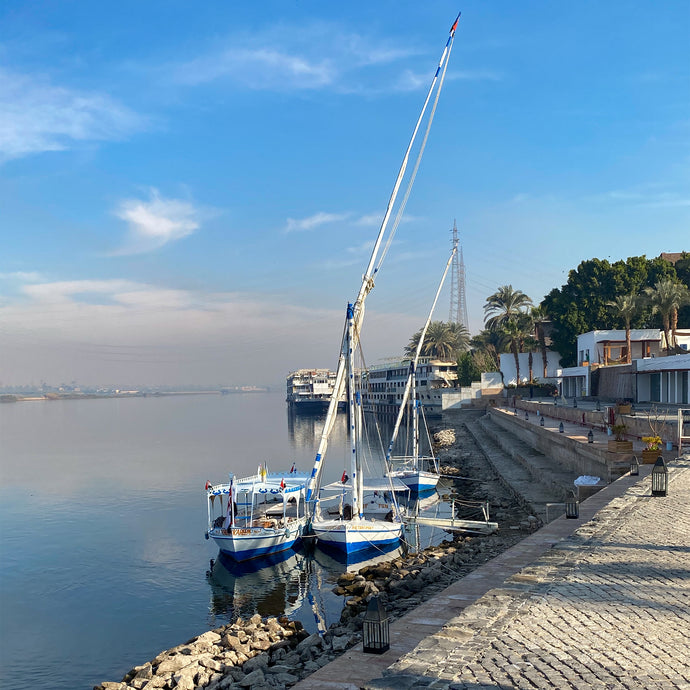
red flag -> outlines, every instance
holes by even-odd
[[[281,478],[280,488],[281,490],[285,489],[285,487],[284,478]]]
[[[459,13],[450,31],[451,34],[453,34],[456,30],[459,20],[460,16],[460,13]]]
[[[348,478],[346,471],[344,471],[342,477],[341,476],[341,481],[344,485],[347,482]]]

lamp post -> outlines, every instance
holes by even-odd
[[[588,442],[589,444],[593,444],[594,439],[593,436],[593,432],[590,428],[590,430],[587,437],[588,438]]]
[[[571,497],[565,501],[565,510],[566,518],[571,519],[577,519],[579,516],[579,502],[574,492],[571,492]]]
[[[564,426],[562,421],[559,425],[559,433],[564,433]]]
[[[363,622],[363,652],[368,653],[381,654],[389,650],[390,646],[389,627],[389,620],[387,612],[377,596],[373,596],[369,601]]]
[[[662,456],[659,456],[652,470],[651,478],[652,488],[652,496],[666,496],[668,487],[668,471],[664,460]]]
[[[633,476],[639,476],[639,463],[637,457],[638,456],[633,456],[631,461],[630,468],[630,475]]]

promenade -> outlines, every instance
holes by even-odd
[[[360,644],[293,687],[301,689],[368,689],[443,688],[475,690],[494,688],[629,688],[634,690],[690,687],[690,456],[670,462],[668,496],[651,497],[650,466],[642,466],[640,477],[624,476],[581,503],[579,520],[558,518],[432,598],[427,603],[391,624],[391,649],[383,655],[363,655]]]

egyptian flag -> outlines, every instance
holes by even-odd
[[[346,472],[345,470],[341,478],[341,483],[345,484],[348,480],[348,476]]]
[[[281,478],[280,489],[283,490],[284,490],[286,485],[285,486],[284,478]]]
[[[461,14],[459,13],[454,23],[451,28],[450,33],[452,35],[455,33]]]
[[[297,472],[296,465],[293,461],[292,468],[291,466],[290,472],[291,474]]]

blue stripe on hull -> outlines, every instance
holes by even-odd
[[[281,552],[292,548],[299,539],[289,541],[283,542],[279,544],[267,547],[261,547],[234,551],[223,547],[222,543],[216,542],[221,552],[236,561],[243,561],[266,556]]]

